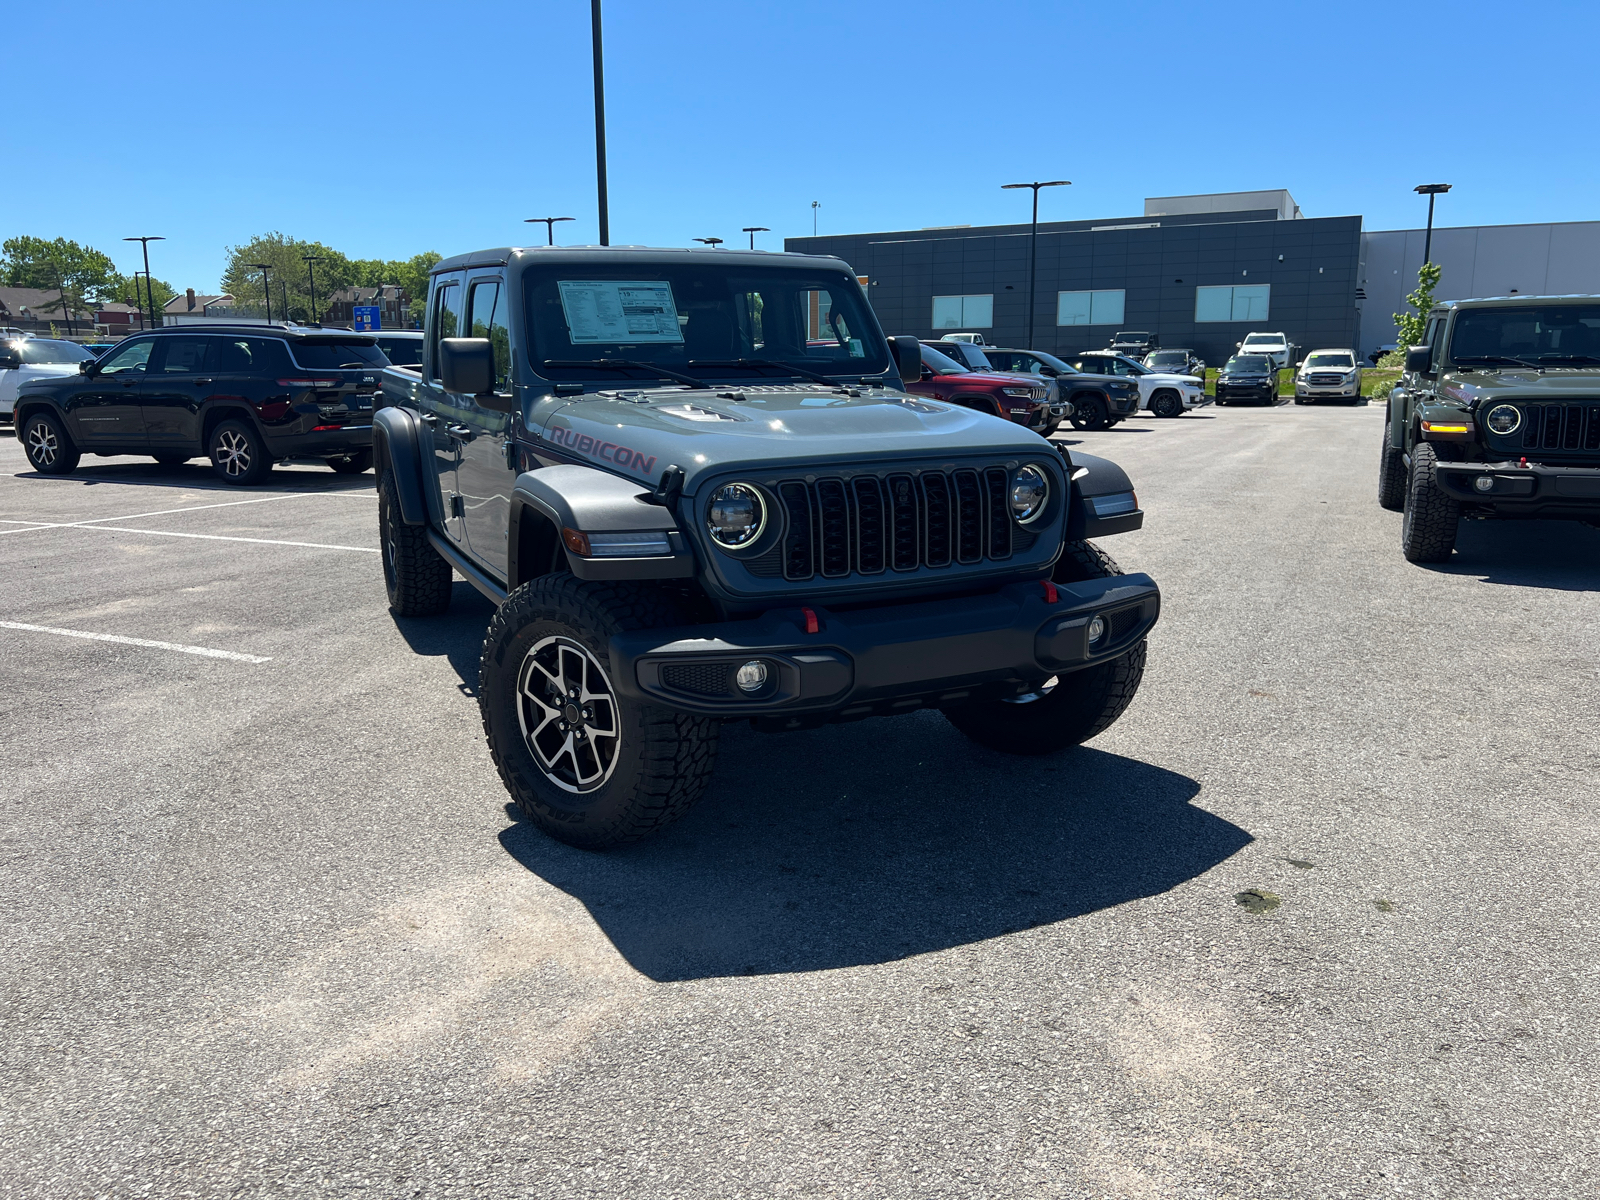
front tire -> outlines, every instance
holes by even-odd
[[[396,485],[391,473],[385,471],[378,488],[381,553],[389,607],[396,616],[439,616],[449,609],[453,587],[453,569],[429,543],[426,526],[406,524],[402,518]]]
[[[557,840],[585,849],[603,849],[643,839],[680,817],[706,788],[714,764],[719,728],[717,721],[622,697],[614,689],[608,643],[616,632],[676,624],[682,617],[668,597],[649,585],[579,580],[566,571],[535,578],[512,593],[499,609],[485,639],[480,669],[479,698],[485,733],[502,781],[526,819]]]
[[[1408,562],[1433,563],[1448,561],[1453,553],[1459,521],[1460,504],[1442,491],[1437,480],[1437,451],[1431,443],[1418,442],[1412,452],[1412,465],[1405,500],[1402,533],[1402,550]]]
[[[1026,696],[953,705],[942,712],[966,737],[992,750],[1023,755],[1040,755],[1059,751],[1091,739],[1110,727],[1130,705],[1140,685],[1147,658],[1147,643],[1143,640],[1116,658],[1060,677]],[[1054,581],[1068,583],[1124,574],[1114,560],[1091,541],[1067,542],[1053,574]]]
[[[1070,420],[1074,428],[1080,430],[1099,430],[1109,427],[1108,415],[1105,403],[1101,398],[1092,396],[1083,399],[1081,403],[1075,402],[1075,410]]]
[[[215,474],[225,482],[235,486],[251,486],[263,483],[271,471],[272,463],[260,435],[253,426],[242,420],[233,419],[221,422],[212,432],[208,444],[208,454]]]
[[[81,454],[55,415],[47,411],[30,416],[26,421],[19,436],[30,464],[37,473],[49,475],[67,474],[73,471],[79,463]]]
[[[1386,418],[1382,448],[1380,456],[1380,468],[1378,486],[1378,504],[1384,509],[1391,511],[1403,511],[1405,506],[1406,476],[1402,450],[1391,446],[1391,429],[1390,420]]]
[[[1150,410],[1155,416],[1163,418],[1175,418],[1181,416],[1184,410],[1181,399],[1175,392],[1167,391],[1160,391],[1151,399]]]

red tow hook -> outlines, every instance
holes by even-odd
[[[815,634],[819,632],[820,627],[818,618],[814,610],[809,607],[803,607],[802,611],[804,619],[805,631],[808,634]]]
[[[1059,592],[1054,583],[1046,579],[1043,583],[1044,595],[1047,603],[1054,605],[1059,601]]]
[[[1527,458],[1525,456],[1520,459],[1519,466],[1525,469],[1529,466]]]

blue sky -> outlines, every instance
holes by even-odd
[[[1144,196],[1289,187],[1307,215],[1363,214],[1368,230],[1420,226],[1426,204],[1409,190],[1418,182],[1453,182],[1437,213],[1441,225],[1596,219],[1599,167],[1591,83],[1600,4],[1208,3],[871,2],[743,3],[610,0],[605,6],[612,242],[679,246],[712,234],[736,245],[743,225],[771,226],[758,247],[811,232],[813,199],[823,233],[1025,219],[1027,195],[998,189],[1011,180],[1070,178],[1075,186],[1043,194],[1042,218],[1112,217],[1140,213]],[[588,3],[578,0],[458,5],[382,4],[70,5],[45,1],[7,13],[8,168],[0,175],[0,235],[66,236],[110,252],[125,271],[137,265],[122,236],[154,232],[153,271],[178,287],[214,288],[229,246],[271,229],[327,243],[354,257],[402,257],[543,239],[522,217],[571,214],[559,241],[596,240]]]

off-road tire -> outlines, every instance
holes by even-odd
[[[410,617],[441,615],[449,609],[453,588],[453,569],[429,543],[426,525],[409,525],[403,519],[396,486],[391,472],[385,471],[378,486],[380,553],[390,610],[396,615]]]
[[[328,465],[334,472],[344,475],[359,475],[371,469],[375,457],[371,448],[353,452],[346,456],[326,460]]]
[[[1406,475],[1402,449],[1394,448],[1390,443],[1391,431],[1390,419],[1386,417],[1383,440],[1380,456],[1380,465],[1377,496],[1380,507],[1390,511],[1403,511],[1405,507]]]
[[[33,413],[25,419],[17,435],[22,444],[30,465],[37,473],[50,475],[71,473],[78,466],[81,453],[65,430],[60,420],[53,413],[47,411]]]
[[[231,419],[221,422],[211,433],[207,442],[207,454],[215,474],[226,483],[235,486],[252,486],[264,483],[272,470],[272,462],[260,433],[248,421]]]
[[[182,465],[190,461],[194,455],[184,453],[173,452],[169,453],[152,454],[153,459],[160,465],[170,467]]]
[[[718,721],[612,695],[611,707],[619,735],[610,774],[592,790],[578,793],[563,787],[540,765],[523,733],[519,679],[532,650],[551,637],[575,644],[603,669],[609,687],[616,674],[609,659],[609,639],[621,631],[681,624],[684,614],[670,595],[648,584],[580,580],[565,571],[541,576],[516,589],[500,607],[485,637],[478,692],[485,732],[499,776],[521,812],[543,832],[570,845],[597,851],[646,838],[683,815],[706,788],[714,766],[719,730]]]
[[[944,715],[969,739],[993,750],[1020,755],[1040,755],[1059,751],[1092,739],[1109,727],[1127,710],[1139,688],[1146,662],[1148,644],[1142,640],[1123,654],[1096,666],[1059,676],[1052,691],[1024,704],[1000,699],[944,707]],[[1055,582],[1069,583],[1124,574],[1114,559],[1091,541],[1066,542],[1053,574]]]
[[[1155,393],[1150,402],[1150,411],[1155,416],[1169,419],[1181,416],[1185,410],[1181,399],[1177,393],[1169,390],[1163,390]]]
[[[1107,408],[1102,398],[1092,396],[1086,398],[1080,403],[1075,403],[1074,413],[1069,419],[1074,428],[1080,430],[1098,430],[1110,427]]]
[[[1434,446],[1426,442],[1418,442],[1413,449],[1411,469],[1405,499],[1402,532],[1402,551],[1408,562],[1433,563],[1449,561],[1456,541],[1460,513],[1460,503],[1444,493],[1437,480],[1438,455]]]

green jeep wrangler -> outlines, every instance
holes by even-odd
[[[1390,396],[1380,468],[1379,504],[1404,513],[1402,549],[1411,562],[1444,562],[1453,554],[1459,519],[1573,519],[1600,526],[1600,296],[1513,297],[1445,302],[1429,312],[1424,345],[1407,348],[1405,374]]]

